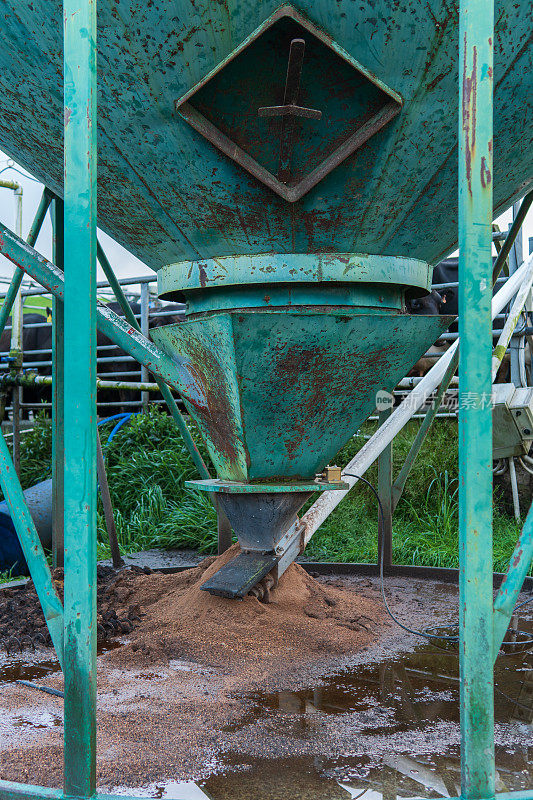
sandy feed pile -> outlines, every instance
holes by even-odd
[[[143,613],[141,622],[132,633],[126,646],[109,656],[118,663],[129,664],[137,660],[164,661],[175,659],[190,660],[216,667],[227,667],[233,672],[238,665],[249,667],[251,663],[268,673],[270,663],[278,671],[281,664],[292,664],[356,652],[376,639],[376,632],[384,625],[383,612],[374,600],[360,596],[354,589],[333,587],[319,583],[297,564],[291,565],[271,594],[271,601],[268,605],[251,596],[239,601],[212,596],[199,587],[238,551],[235,545],[219,558],[208,558],[197,567],[177,574],[126,577],[116,592],[124,605],[139,603]]]

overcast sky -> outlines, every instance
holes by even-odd
[[[33,220],[44,186],[33,179],[0,151],[0,175],[2,179],[15,180],[23,186],[23,233],[25,238]],[[145,265],[103,232],[99,232],[100,241],[117,275],[121,278],[142,276],[155,274]],[[15,199],[12,191],[0,189],[0,221],[12,229],[15,225]],[[51,224],[48,214],[35,248],[46,257],[51,259]],[[533,210],[530,210],[524,228],[524,254],[528,253],[528,238],[533,236]],[[13,270],[12,264],[0,255],[0,277],[10,277]],[[502,230],[506,230],[512,218],[510,209],[498,221]],[[101,269],[98,267],[98,280],[104,279]]]
[[[21,168],[8,159],[6,155],[0,151],[0,178],[6,180],[14,180],[23,186],[23,234],[25,239],[32,223],[44,188],[42,184],[34,180]],[[121,278],[146,276],[153,274],[155,279],[155,273],[120,245],[103,232],[99,231],[99,239],[117,276]],[[0,188],[0,221],[12,229],[15,225],[16,202],[12,191]],[[42,228],[37,242],[36,249],[47,258],[51,258],[52,252],[52,231],[49,213]],[[13,269],[11,263],[0,255],[0,277],[6,277],[11,276]],[[98,267],[98,281],[106,278]]]

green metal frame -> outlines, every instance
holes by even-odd
[[[64,0],[64,224],[64,334],[69,346],[64,349],[64,566],[65,645],[64,684],[64,795],[78,797],[91,797],[96,789],[96,514],[97,490],[96,447],[96,184],[97,159],[96,150],[96,105],[97,89],[96,56],[96,0]]]
[[[493,202],[492,189],[493,59],[494,9],[492,0],[461,0],[459,30],[459,75],[460,91],[459,114],[459,269],[460,395],[474,402],[460,403],[459,424],[459,499],[460,623],[461,787],[464,798],[492,798],[495,793],[493,642],[492,521],[492,430],[491,389],[492,328],[491,313],[492,285],[492,222]]]
[[[205,403],[205,388],[191,369],[192,364],[184,358],[171,359],[127,322],[105,306],[99,305],[96,310],[96,325],[104,334],[141,364],[145,365],[153,374],[178,390],[182,396],[200,404]],[[61,300],[64,300],[64,273],[60,270],[0,222],[0,253],[6,257],[32,277],[54,296]]]
[[[111,795],[98,795],[95,788],[96,662],[96,339],[97,315],[107,331],[113,331],[122,345],[135,340],[134,352],[158,377],[177,385],[186,397],[197,391],[185,364],[178,368],[145,344],[131,325],[121,325],[96,309],[96,0],[64,0],[65,38],[65,280],[60,272],[4,228],[0,229],[0,249],[64,301],[64,335],[70,343],[64,354],[64,440],[65,608],[61,606],[4,439],[0,434],[0,478],[65,676],[65,777],[63,790],[0,781],[0,800],[23,798],[54,800],[93,797],[97,800],[111,800]],[[492,423],[490,407],[492,342],[491,330],[492,114],[492,58],[493,12],[491,0],[462,0],[460,8],[459,223],[460,232],[461,394],[469,399],[460,412],[460,539],[462,799],[494,798],[493,662],[533,555],[533,510],[529,513],[506,577],[492,606]],[[23,271],[17,271],[0,316],[0,330],[9,313],[9,298],[15,298]],[[499,800],[533,800],[533,790],[498,795]],[[61,429],[61,417],[56,408],[57,429]]]
[[[290,255],[282,254],[267,254],[251,256],[230,256],[193,262],[180,262],[162,267],[158,272],[158,293],[162,296],[176,297],[190,291],[215,286],[219,289],[245,285],[248,289],[254,285],[268,284],[270,290],[277,284],[313,284],[317,282],[349,284],[367,283],[377,283],[395,290],[402,286],[416,287],[423,290],[431,289],[432,269],[429,264],[422,260],[402,257],[379,256],[357,253],[332,254],[328,253],[314,253],[310,254],[294,253]]]
[[[214,479],[210,480],[186,480],[184,486],[188,488],[204,491],[209,493],[240,494],[289,493],[326,491],[331,490],[346,490],[349,485],[342,481],[332,482],[325,481],[293,482],[284,484],[268,483],[244,483]]]
[[[380,455],[378,459],[378,493],[380,501],[380,513],[378,517],[378,553],[381,557],[384,570],[392,564],[392,520],[394,504],[392,480],[393,472],[393,443],[391,442]],[[378,424],[380,426],[386,421],[392,412],[392,407],[380,412]]]
[[[64,562],[64,409],[64,308],[63,301],[54,296],[52,300],[52,391],[53,395],[52,410],[52,548],[54,567],[63,566]],[[52,210],[53,234],[53,260],[63,270],[64,238],[64,213],[63,202],[56,198],[53,203]]]
[[[211,475],[192,437],[184,419],[168,386],[164,381],[156,377],[157,384],[172,416],[181,434],[187,449],[202,479],[210,479]],[[126,320],[140,333],[141,329],[135,317],[102,247],[98,241],[97,246],[98,260],[118,302],[124,313]]]
[[[17,266],[16,268],[3,303],[0,309],[0,334],[2,333],[6,325],[25,273],[21,267]],[[49,207],[54,196],[46,189],[43,192],[36,214],[27,239],[27,243],[31,246],[35,244]]]
[[[32,518],[27,507],[22,489],[3,435],[0,432],[0,485],[10,511],[21,547],[33,580],[59,662],[64,667],[64,634],[63,630],[64,618],[63,607],[55,589],[50,570]]]

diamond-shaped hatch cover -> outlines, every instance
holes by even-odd
[[[228,156],[286,200],[292,202],[298,200],[338,165],[397,115],[401,107],[401,97],[377,79],[291,6],[283,6],[222,62],[175,104],[177,112],[194,128]]]

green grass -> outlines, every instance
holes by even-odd
[[[171,418],[153,407],[145,414],[134,416],[108,444],[107,439],[114,422],[100,427],[120,546],[123,553],[152,548],[195,548],[206,554],[216,552],[216,517],[213,507],[204,494],[188,491],[183,486],[185,479],[199,478]],[[393,548],[395,563],[452,567],[458,565],[458,501],[457,426],[454,420],[439,420],[432,428],[410,475],[394,516]],[[377,557],[377,513],[375,497],[361,482],[329,517],[315,535],[305,553],[311,560],[376,562]],[[40,416],[32,432],[23,435],[21,452],[21,477],[24,488],[50,476],[51,440],[50,421]],[[497,571],[505,569],[518,535],[517,523],[505,514],[496,497],[494,512],[494,566]],[[399,471],[420,424],[413,420],[395,439],[393,457],[395,474]],[[338,454],[337,463],[343,466],[356,453],[375,429],[375,423],[367,423]],[[98,558],[109,557],[109,549],[100,503],[98,513]],[[374,465],[366,474],[367,479],[376,484],[378,471]],[[208,454],[193,428],[193,435],[205,459]]]
[[[6,571],[0,572],[0,585],[3,584],[7,583],[14,580],[18,577],[16,574],[14,575],[12,570],[10,570]]]
[[[395,563],[448,567],[458,567],[458,446],[457,425],[454,420],[438,420],[431,429],[410,474],[393,519],[393,556]],[[368,487],[359,483],[323,524],[311,541],[305,553],[313,560],[376,562],[378,555],[377,541],[378,519],[375,497]],[[518,526],[514,519],[505,514],[497,496],[494,505],[494,570],[505,570],[518,536]],[[393,452],[394,476],[398,474],[418,430],[420,422],[412,421],[395,438]],[[375,423],[367,423],[338,456],[337,463],[343,465],[356,454],[366,439],[376,428]],[[364,477],[377,486],[377,467],[373,466]]]

